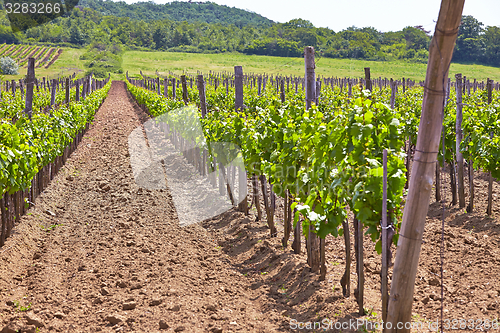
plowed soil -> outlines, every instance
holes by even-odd
[[[354,296],[343,297],[340,283],[345,263],[344,238],[327,237],[327,273],[325,281],[319,281],[319,275],[309,271],[304,253],[298,254],[280,244],[283,231],[282,201],[277,200],[278,237],[271,238],[265,221],[255,221],[255,206],[247,217],[233,209],[203,223],[180,227],[170,189],[147,190],[139,187],[134,181],[128,149],[128,135],[149,118],[133,101],[123,82],[113,82],[109,95],[78,148],[34,205],[14,228],[14,234],[0,251],[0,332],[292,332],[296,322],[345,322],[358,319],[380,321],[380,258],[369,239],[365,237],[365,315],[360,317]],[[486,175],[479,173],[476,183],[476,207],[473,213],[446,205],[444,285],[445,293],[444,307],[445,319],[491,320],[499,317],[500,272],[498,183],[494,182],[494,217],[485,216],[487,183]],[[415,322],[428,323],[440,319],[440,250],[442,205],[431,200],[417,278],[413,310]],[[351,292],[356,286],[355,263],[353,259],[351,270]],[[444,193],[450,203],[449,185],[444,175]],[[359,327],[341,332],[363,330]],[[322,331],[318,328],[298,331]]]

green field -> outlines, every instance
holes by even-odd
[[[188,73],[195,74],[199,71],[204,73],[226,71],[233,72],[236,65],[243,66],[244,73],[264,73],[276,75],[304,75],[304,63],[302,58],[291,58],[236,54],[238,53],[210,54],[176,53],[172,52],[160,52],[128,51],[123,54],[123,72],[128,71],[130,75],[137,75],[140,71],[149,76],[155,76],[156,70],[162,75],[167,75],[170,71],[176,74]],[[414,80],[425,80],[426,64],[411,63],[402,61],[383,62],[360,60],[316,58],[316,71],[317,75],[332,77],[364,77],[364,67],[371,67],[372,77],[383,77],[398,79],[405,77]],[[49,69],[41,68],[36,69],[36,77],[44,77],[53,78],[78,72],[79,76],[83,76],[84,70],[83,61],[79,59],[86,49],[63,48],[63,52],[59,58]],[[500,81],[500,68],[476,65],[451,64],[450,77],[457,73],[479,80],[490,78],[496,81]],[[20,68],[20,74],[15,76],[5,76],[6,79],[17,79],[25,76],[26,69]],[[123,74],[112,74],[112,79],[125,79]]]
[[[211,71],[234,71],[234,66],[239,65],[243,66],[244,73],[261,73],[287,75],[304,75],[304,62],[302,58],[289,58],[226,53],[222,54],[205,54],[158,52],[130,51],[123,54],[123,66],[124,72],[129,71],[130,75],[138,74],[141,69],[145,75],[154,76],[157,70],[162,76],[171,71],[177,74],[186,73],[196,74],[198,70],[207,73]],[[402,61],[383,62],[359,60],[320,58],[316,60],[316,71],[317,75],[332,77],[359,77],[364,76],[364,67],[371,67],[372,77],[383,77],[398,79],[403,77],[415,80],[425,80],[426,64],[411,63]],[[500,81],[500,68],[477,65],[452,64],[450,70],[450,77],[454,77],[455,73],[461,73],[468,77],[483,80],[490,78],[496,81]]]

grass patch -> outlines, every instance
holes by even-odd
[[[51,225],[47,227],[46,227],[42,225],[39,227],[44,231],[49,232],[53,230],[57,227],[64,225],[62,224],[53,224]]]
[[[236,53],[212,54],[206,54],[163,52],[128,51],[123,54],[123,71],[129,71],[129,75],[138,74],[141,70],[147,76],[155,76],[157,70],[162,75],[168,75],[169,71],[178,74],[186,73],[197,74],[197,70],[207,74],[211,71],[219,72],[223,71],[234,72],[234,66],[239,65],[243,66],[244,73],[250,73],[276,75],[304,75],[304,62],[302,58],[291,58],[253,55],[247,55]],[[403,61],[375,61],[347,59],[316,58],[316,74],[321,76],[336,77],[364,77],[364,67],[371,67],[372,78],[385,77],[394,79],[409,78],[413,80],[425,80],[427,64],[414,63]],[[452,63],[449,76],[453,78],[456,73],[461,73],[470,78],[481,80],[488,78],[498,81],[500,80],[500,68],[471,64],[458,64]]]
[[[26,306],[21,305],[20,302],[20,301],[15,300],[14,302],[14,306],[18,312],[25,312],[31,310],[32,304],[31,302]]]

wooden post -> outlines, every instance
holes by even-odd
[[[219,178],[218,176],[219,193],[222,197],[223,196],[226,194],[226,190],[224,184],[225,180],[223,176],[223,172],[222,171],[224,167],[222,163],[219,162],[218,164],[219,168]]]
[[[164,89],[164,94],[163,94],[165,98],[168,98],[168,80],[166,79],[165,78],[163,83]]]
[[[455,147],[456,151],[457,175],[458,185],[458,191],[459,207],[464,209],[465,205],[464,174],[464,162],[463,155],[460,150],[460,145],[463,137],[462,130],[462,120],[463,116],[462,111],[462,95],[463,91],[462,76],[461,74],[455,74],[456,82],[456,143]]]
[[[363,226],[362,222],[355,218],[354,223],[357,232],[355,233],[356,241],[357,241],[355,246],[357,255],[357,275],[358,279],[357,290],[357,298],[359,314],[364,316],[364,275],[363,238]]]
[[[268,201],[267,188],[267,182],[266,177],[265,175],[261,175],[259,176],[261,183],[263,202],[265,207],[268,226],[269,226],[270,232],[271,237],[276,237],[277,233],[274,223],[274,217],[271,213],[271,209],[269,199]]]
[[[28,67],[26,81],[26,93],[25,108],[24,112],[27,113],[29,118],[31,119],[32,112],[33,98],[33,91],[35,76],[35,59],[33,58],[29,58],[28,61]]]
[[[86,95],[87,95],[87,91],[86,82],[85,78],[83,78],[81,84],[82,82],[82,87],[81,100],[84,100]]]
[[[7,225],[8,221],[7,216],[8,213],[6,208],[7,204],[7,193],[5,193],[0,199],[0,208],[1,222],[0,227],[1,225],[0,236],[0,248],[4,245],[6,237],[6,233]]]
[[[295,228],[294,229],[294,240],[292,244],[292,248],[293,248],[295,254],[300,254],[301,252],[301,236],[300,238],[301,232],[301,223],[300,219],[299,219],[296,224]],[[293,211],[292,219],[294,219],[294,218],[296,211],[297,211],[295,207]]]
[[[395,105],[395,99],[397,91],[397,86],[395,82],[394,82],[392,78],[390,80],[391,95],[390,99],[390,103],[391,109],[394,109]]]
[[[235,110],[241,112],[243,107],[243,73],[242,66],[236,66],[234,67],[235,77]]]
[[[66,78],[66,83],[65,81],[66,85],[65,98],[65,103],[69,105],[70,101],[70,79],[68,78]]]
[[[75,101],[78,102],[79,102],[80,98],[80,90],[79,92],[80,88],[80,84],[79,80],[76,80],[76,88]]]
[[[489,172],[488,189],[488,194],[487,209],[486,213],[490,216],[492,215],[492,208],[493,198],[492,194],[493,190],[493,178],[491,172]],[[487,92],[488,104],[491,104],[492,100],[492,89],[493,81],[488,78],[487,81]],[[490,133],[490,138],[493,138],[493,133]]]
[[[370,76],[370,69],[371,68],[367,67],[365,68],[364,69],[365,73],[366,89],[368,89],[371,93],[372,89],[372,84]]]
[[[285,101],[285,97],[284,84],[284,80],[281,80],[280,85],[280,94],[281,102],[284,103]]]
[[[282,246],[287,248],[288,242],[292,228],[292,222],[291,224],[292,219],[291,214],[291,207],[292,201],[288,190],[285,191],[284,213],[284,235],[282,241]]]
[[[245,169],[243,165],[242,165],[238,167],[238,182],[239,186],[238,205],[238,210],[242,212],[246,215],[248,214],[247,191],[247,179]],[[234,66],[235,80],[235,110],[238,112],[243,112],[244,105],[243,94],[243,71],[242,66]]]
[[[342,222],[346,253],[345,271],[343,276],[340,281],[343,291],[343,297],[350,297],[350,277],[351,255],[351,249],[350,234],[348,221],[347,219]]]
[[[326,252],[325,254],[326,239],[324,238],[320,238],[320,245],[319,243],[320,249],[320,276],[319,280],[322,281],[324,281],[326,277]]]
[[[199,91],[200,105],[200,106],[202,117],[203,119],[206,115],[207,110],[206,107],[205,88],[205,84],[204,79],[202,74],[199,74],[197,78],[197,86]]]
[[[185,104],[186,105],[187,105],[189,101],[188,100],[188,95],[187,84],[186,77],[185,75],[181,75],[182,91],[183,100]]]
[[[387,280],[388,272],[388,251],[389,247],[387,243],[388,243],[388,236],[387,209],[387,151],[388,150],[384,149],[383,154],[383,190],[382,213],[382,255],[381,278],[382,308],[382,320],[385,322],[387,318],[388,290],[388,278]]]
[[[433,183],[433,177],[442,126],[444,100],[446,93],[445,83],[462,15],[464,0],[442,0],[440,11],[433,39],[430,44],[429,57],[426,76],[421,119],[419,128],[414,162],[407,199],[404,212],[393,273],[385,332],[409,332],[408,328],[397,329],[397,322],[407,323],[411,321],[413,294],[425,222],[428,210],[430,195]]]
[[[314,50],[313,46],[305,47],[305,68],[306,90],[306,109],[309,109],[311,106],[313,101],[315,101],[316,95],[315,73]]]
[[[56,88],[57,84],[57,80],[53,78],[52,83],[51,96],[51,100],[50,104],[52,107],[55,103]]]
[[[174,78],[170,79],[172,80],[172,97],[175,101],[176,97],[176,79]]]
[[[309,109],[314,101],[316,100],[316,84],[315,73],[314,52],[314,48],[310,46],[305,47],[305,62],[306,96],[306,109]],[[316,234],[313,230],[313,226],[310,226],[307,231],[308,235],[308,244],[310,245],[307,249],[308,258],[308,262],[311,267],[311,271],[315,272],[319,269],[320,259],[319,240]]]
[[[468,169],[469,189],[469,204],[467,208],[467,212],[469,212],[469,213],[473,211],[474,203],[474,176],[473,165],[473,161],[471,158],[468,162]]]
[[[436,162],[435,175],[435,183],[436,181],[435,190],[435,198],[436,202],[440,202],[441,200],[441,186],[440,171],[440,167],[438,162]],[[443,157],[443,167],[444,165],[444,155]]]
[[[262,214],[259,199],[259,195],[258,180],[256,175],[254,173],[252,176],[253,196],[253,200],[256,207],[257,213],[257,217],[256,221],[258,221],[262,220]]]

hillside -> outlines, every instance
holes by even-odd
[[[163,4],[156,4],[152,1],[148,2],[140,2],[132,4],[128,4],[122,1],[116,2],[109,0],[105,1],[101,0],[81,0],[78,7],[90,8],[104,15],[110,15],[120,17],[127,17],[133,19],[147,21],[152,21],[168,19],[173,21],[202,22],[210,23],[233,24],[239,27],[247,25],[264,25],[269,26],[274,22],[258,14],[246,11],[242,9],[234,8],[209,2],[174,2]]]

